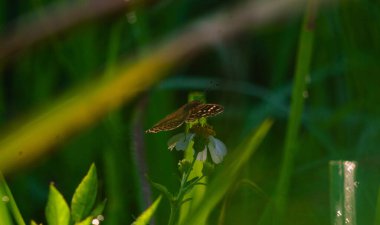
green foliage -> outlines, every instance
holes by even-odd
[[[14,34],[22,33],[24,25],[27,29],[24,43],[28,43],[35,33],[46,30],[44,26],[28,26],[36,21],[53,21],[53,28],[74,20],[88,11],[99,13],[89,0],[85,10],[74,15],[61,6],[49,5],[62,2],[56,0],[42,1],[27,0],[20,4],[10,1],[0,0],[0,50],[0,108],[0,168],[8,180],[9,188],[3,179],[0,183],[0,197],[9,196],[9,202],[0,201],[0,225],[22,225],[31,218],[43,222],[48,183],[54,179],[60,192],[54,189],[56,202],[64,202],[63,196],[74,195],[71,205],[69,224],[90,224],[93,218],[105,211],[104,225],[131,224],[137,216],[151,205],[157,195],[164,196],[151,219],[157,225],[167,224],[172,202],[182,207],[177,216],[180,224],[204,223],[212,225],[259,224],[307,225],[329,224],[331,219],[328,165],[330,160],[354,160],[358,162],[356,200],[357,224],[380,224],[380,172],[379,168],[380,124],[379,84],[380,32],[380,5],[378,1],[365,0],[344,2],[291,0],[277,1],[251,1],[266,10],[252,11],[247,7],[242,8],[253,17],[248,24],[245,17],[234,23],[239,14],[234,14],[233,9],[241,7],[245,1],[210,0],[206,1],[146,1],[110,12],[113,16],[82,21],[77,29],[66,29],[26,49],[16,48],[13,55],[4,58],[4,50],[19,40]],[[224,161],[213,169],[196,161],[193,168],[194,173],[184,182],[184,186],[193,188],[178,202],[176,198],[181,185],[178,179],[191,164],[192,151],[187,151],[185,155],[188,160],[181,172],[177,172],[177,162],[183,158],[183,151],[167,151],[167,140],[182,129],[158,134],[144,134],[144,130],[185,103],[188,92],[204,91],[208,102],[222,104],[226,111],[219,116],[207,119],[229,150]],[[273,118],[276,122],[258,147],[247,148],[254,134],[251,130],[267,118]],[[215,18],[222,23],[206,35],[199,35],[198,28],[202,28]],[[87,166],[94,161],[99,169],[91,168],[85,179],[74,192]],[[321,3],[315,15],[305,6],[308,1]],[[95,195],[105,196],[108,200],[96,205]],[[56,15],[65,15],[59,21],[51,20]],[[98,174],[99,182],[94,189],[94,179]],[[272,15],[272,4],[278,10]],[[198,180],[206,172],[207,179]],[[154,182],[148,182],[145,174]]]
[[[157,208],[160,203],[161,199],[161,196],[159,196],[152,204],[149,208],[144,211],[132,224],[133,225],[145,225],[149,224],[149,222],[154,214]]]
[[[94,204],[97,196],[97,192],[98,186],[96,168],[94,164],[92,164],[88,172],[76,189],[71,202],[71,214],[69,207],[61,193],[55,188],[54,183],[50,184],[48,199],[45,211],[46,219],[48,225],[68,225],[73,223],[70,221],[73,221],[75,225],[89,225],[91,221],[103,212],[105,204],[105,201],[94,208]]]
[[[30,224],[33,225],[40,225],[38,224],[33,220],[32,219]]]
[[[148,178],[151,185],[156,189],[170,201],[173,201],[174,199],[174,197],[172,193],[163,185],[152,181]]]
[[[89,225],[93,224],[91,223],[93,219],[93,217],[91,216],[89,217],[88,217],[85,219],[79,222],[76,222],[75,225]]]
[[[86,217],[87,217],[93,208],[96,199],[98,187],[96,169],[94,164],[92,164],[88,173],[83,179],[79,186],[77,188],[73,196],[71,204],[71,215],[74,222],[78,222],[82,221]]]
[[[61,193],[55,188],[54,184],[50,184],[48,199],[48,201],[46,207],[45,212],[47,223],[49,225],[69,225],[70,221],[70,211],[69,207]]]
[[[10,213],[9,212],[4,201],[1,201],[0,204],[0,218],[2,222],[3,223],[5,224],[3,225],[13,225],[13,224]]]
[[[294,166],[294,162],[299,145],[299,135],[305,99],[305,94],[307,94],[307,82],[310,71],[310,66],[313,54],[314,28],[318,6],[314,1],[309,0],[304,17],[299,40],[293,84],[289,117],[287,127],[284,148],[284,155],[280,171],[280,175],[277,187],[275,200],[275,206],[277,213],[276,219],[280,224],[283,219],[285,214],[287,201],[286,197],[290,187],[290,182]]]
[[[13,224],[11,218],[13,218],[17,225],[25,225],[24,219],[23,218],[13,197],[11,190],[10,190],[6,181],[1,172],[0,173],[0,197],[1,195],[0,204],[0,221],[4,221],[5,225],[9,225]]]

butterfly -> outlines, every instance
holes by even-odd
[[[203,117],[208,117],[215,116],[224,111],[224,107],[218,104],[205,104],[195,100],[186,104],[181,107],[176,111],[168,115],[164,118],[158,122],[151,128],[145,131],[147,133],[156,133],[162,131],[167,131],[172,130],[179,127],[184,123],[194,122],[194,121]]]

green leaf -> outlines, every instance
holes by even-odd
[[[106,198],[105,200],[102,201],[104,202],[99,203],[93,210],[91,213],[92,216],[97,216],[103,213],[107,200]]]
[[[91,225],[91,223],[94,217],[92,216],[90,216],[80,222],[75,223],[75,225]]]
[[[132,225],[147,225],[151,218],[155,212],[161,200],[162,196],[159,196],[151,206],[146,210],[137,218],[135,222],[132,223]]]
[[[5,189],[6,184],[5,180],[0,172],[0,220],[2,223],[0,224],[9,225],[13,225],[11,217],[12,217],[11,213],[8,208],[9,208],[9,201],[4,201],[5,198],[10,198],[7,196],[6,187]]]
[[[169,201],[173,201],[174,199],[174,198],[173,194],[169,192],[169,191],[164,185],[154,182],[148,177],[147,178],[149,182],[150,182],[153,187],[159,191],[168,198]]]
[[[50,184],[50,186],[47,205],[45,211],[46,218],[48,225],[69,225],[70,219],[70,211],[68,206],[65,200],[59,191],[55,188],[53,184]]]
[[[83,179],[77,188],[73,196],[71,204],[71,212],[74,222],[79,222],[88,216],[89,216],[95,202],[97,193],[97,177],[96,168],[94,164],[92,164],[87,174]]]
[[[26,225],[23,218],[14,199],[13,195],[9,187],[8,186],[6,181],[4,177],[0,171],[0,196],[6,196],[8,200],[7,203],[10,215],[12,215],[14,220],[17,225]],[[6,224],[4,221],[8,221],[7,220],[5,217],[3,220],[0,214],[0,220]]]
[[[33,225],[42,225],[42,223],[39,224],[33,220],[32,219],[30,224]]]

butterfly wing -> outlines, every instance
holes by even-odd
[[[187,122],[192,122],[203,117],[208,117],[215,116],[223,112],[224,111],[224,107],[222,105],[216,104],[201,104],[191,109],[189,114],[185,120]]]
[[[208,117],[217,115],[224,110],[223,106],[216,104],[203,104],[198,101],[193,101],[184,105],[176,111],[162,119],[151,128],[145,131],[147,133],[156,133],[161,131],[165,131],[172,130],[181,126],[185,122],[190,122],[194,121],[203,117]]]
[[[189,111],[184,109],[184,107],[181,107],[181,108],[174,112],[170,114],[158,122],[151,128],[145,131],[147,133],[156,133],[162,131],[167,131],[172,130],[181,126],[185,121],[188,116],[189,112]]]
[[[175,120],[171,121],[168,121],[160,123],[158,123],[151,128],[145,131],[147,133],[157,133],[161,131],[167,131],[172,130],[181,126],[184,122],[184,120]]]

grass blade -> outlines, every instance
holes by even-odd
[[[0,173],[0,197],[3,198],[7,198],[7,201],[4,201],[4,199],[0,199],[0,204],[1,204],[5,206],[4,202],[5,203],[9,204],[9,208],[12,214],[13,214],[13,218],[14,218],[17,225],[25,225],[25,222],[18,208],[10,189],[7,184],[6,181],[1,172]],[[4,218],[4,221],[7,221],[7,218]],[[1,219],[0,217],[0,221],[3,221],[2,217]],[[9,217],[5,215],[4,215],[4,217]],[[1,216],[1,212],[0,214]]]
[[[162,196],[159,196],[151,206],[146,210],[137,218],[135,222],[132,223],[132,225],[147,225],[149,222],[151,218],[154,214],[161,200]]]
[[[314,0],[309,0],[301,31],[296,64],[295,75],[294,77],[290,111],[285,140],[284,155],[280,170],[280,175],[276,190],[276,195],[274,200],[275,207],[278,213],[277,219],[281,222],[284,215],[287,202],[287,195],[289,188],[291,176],[293,169],[294,160],[297,148],[299,136],[299,131],[301,123],[304,103],[304,94],[307,90],[306,89],[307,77],[310,72],[310,64],[313,51],[314,29],[314,25],[316,17],[317,6]]]

